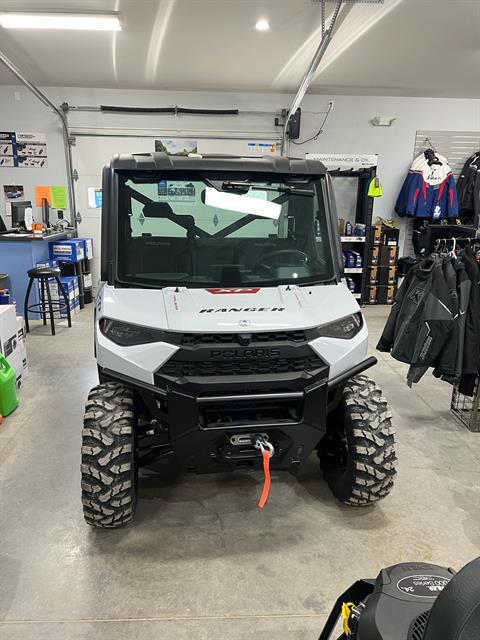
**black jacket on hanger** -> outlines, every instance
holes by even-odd
[[[457,193],[460,212],[461,211],[480,214],[480,151],[472,156],[467,160],[457,181]]]
[[[471,282],[466,272],[464,262],[448,255],[443,258],[443,272],[450,292],[451,308],[453,315],[453,329],[437,360],[433,375],[452,384],[458,383],[461,377],[464,353],[464,346],[466,313],[468,306],[471,286]]]
[[[379,351],[389,352],[397,360],[410,364],[407,379],[409,386],[419,381],[429,367],[433,366],[453,329],[453,318],[451,293],[443,272],[443,260],[438,256],[433,256],[419,263],[409,271],[397,294],[394,304],[377,347]],[[455,370],[454,361],[450,367]]]
[[[468,308],[465,317],[465,332],[463,356],[462,371],[462,375],[459,386],[459,391],[464,394],[471,396],[473,395],[476,378],[480,371],[480,266],[477,262],[471,248],[467,246],[462,252],[462,260],[465,266],[465,270],[471,283]]]

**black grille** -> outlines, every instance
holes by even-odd
[[[425,611],[416,618],[413,622],[411,626],[409,631],[408,640],[421,640],[423,639],[426,626],[429,617],[430,611]]]
[[[181,344],[185,346],[207,345],[230,344],[244,344],[243,340],[248,339],[249,344],[258,343],[292,342],[297,343],[306,341],[306,336],[304,330],[293,330],[295,331],[267,332],[246,334],[230,333],[207,334],[193,333],[184,333]]]
[[[216,360],[194,361],[177,360],[173,358],[166,362],[160,370],[160,374],[176,378],[180,377],[211,376],[231,376],[265,374],[275,374],[316,370],[324,366],[323,361],[315,355],[306,357],[266,359],[215,361]]]

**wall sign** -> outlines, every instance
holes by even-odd
[[[306,159],[317,160],[321,161],[328,170],[341,169],[351,169],[355,170],[363,168],[367,168],[377,166],[378,162],[378,154],[340,154],[306,153]]]
[[[45,134],[14,132],[3,132],[0,132],[0,167],[41,168],[47,167],[48,163],[47,143]]]
[[[14,132],[5,132],[1,131],[0,134],[0,167],[12,167],[19,165],[14,163],[17,156],[16,141],[16,137]]]
[[[21,201],[24,197],[24,189],[23,185],[4,185],[3,190],[4,190],[5,208],[5,212],[7,216],[11,216],[11,203],[16,200]]]

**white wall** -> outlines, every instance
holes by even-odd
[[[379,153],[379,169],[385,196],[376,202],[375,214],[386,218],[392,217],[394,204],[400,187],[412,158],[416,129],[448,130],[480,130],[480,100],[463,99],[327,96],[308,96],[304,99],[301,139],[310,137],[323,118],[329,99],[334,99],[334,109],[326,125],[324,134],[317,139],[302,146],[291,146],[290,155],[301,155],[305,152]],[[23,87],[0,86],[0,129],[48,133],[49,166],[45,169],[9,169],[0,167],[0,185],[14,182],[24,184],[27,198],[33,197],[34,184],[66,184],[61,130],[56,118]],[[90,105],[109,104],[131,106],[185,106],[213,108],[237,107],[241,110],[276,110],[289,105],[291,99],[288,95],[246,93],[240,94],[113,90],[70,88],[46,88],[45,92],[56,105],[66,101],[73,105]],[[135,128],[153,129],[238,130],[278,133],[270,115],[252,115],[237,117],[195,117],[107,115],[92,112],[71,114],[70,121],[73,126]],[[376,115],[389,115],[397,118],[391,128],[373,127],[369,121]]]

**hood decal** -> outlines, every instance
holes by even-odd
[[[209,288],[205,290],[213,294],[256,294],[261,288]]]

